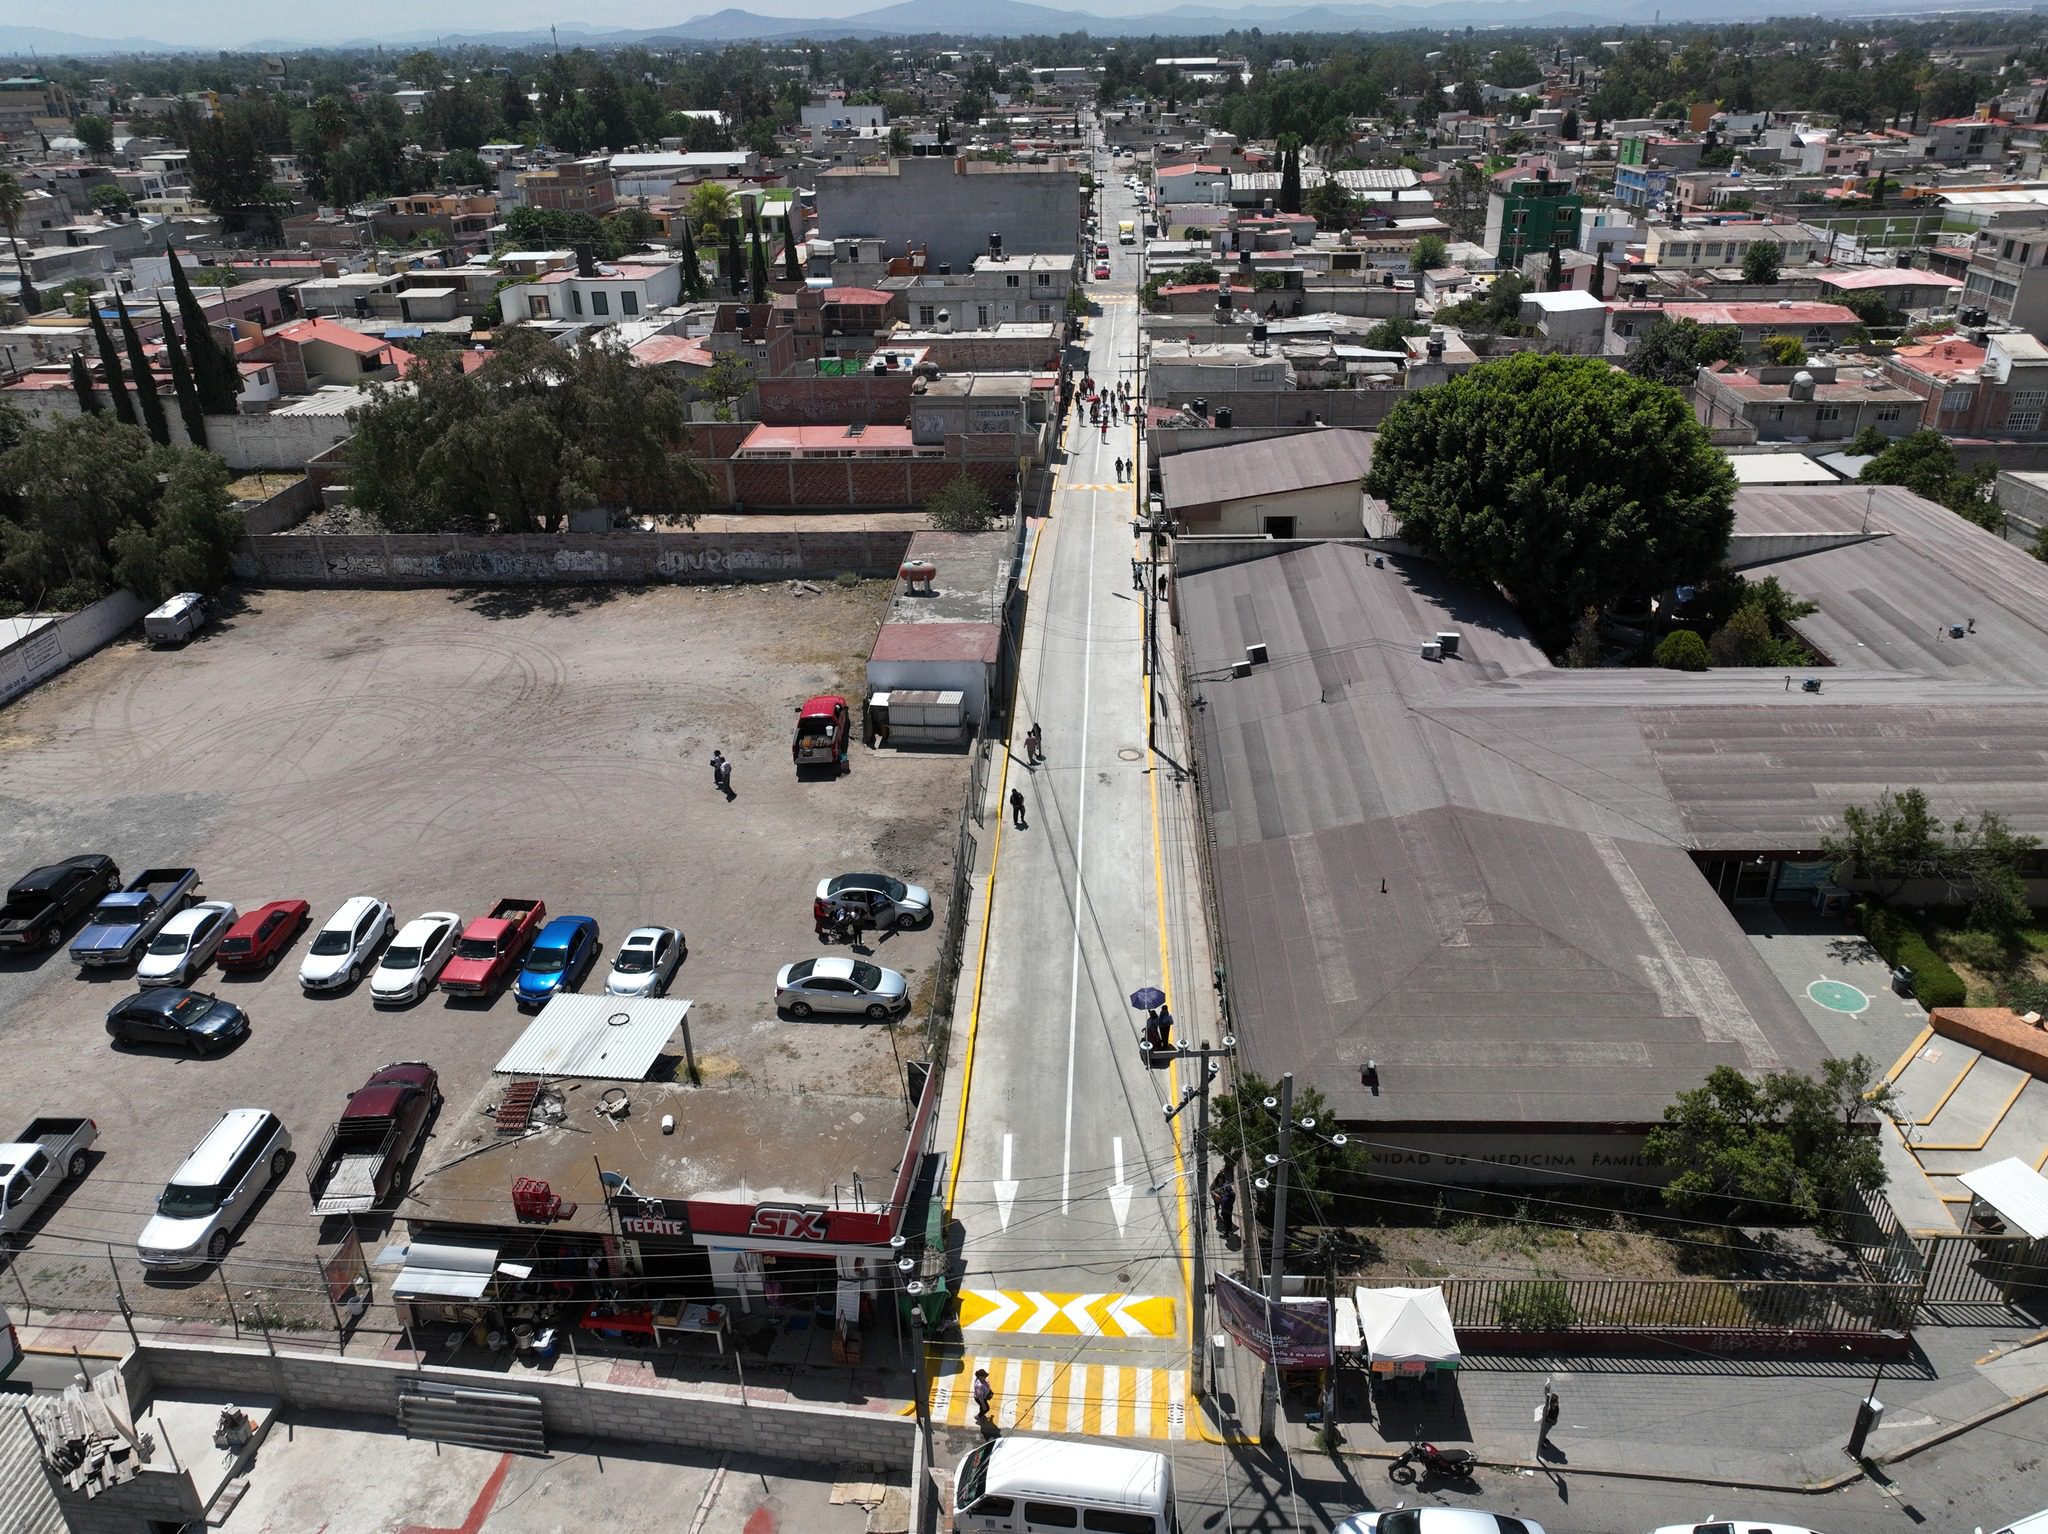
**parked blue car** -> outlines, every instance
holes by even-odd
[[[573,990],[589,970],[598,948],[598,924],[589,916],[571,915],[552,918],[543,928],[528,953],[515,985],[516,999],[520,1006],[538,1007],[557,994]]]

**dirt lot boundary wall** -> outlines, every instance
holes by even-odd
[[[146,605],[134,594],[122,590],[38,629],[0,652],[0,705],[25,692],[44,679],[105,646],[144,615]]]
[[[298,1408],[369,1414],[397,1423],[399,1393],[422,1379],[481,1390],[511,1391],[539,1397],[550,1443],[577,1437],[734,1451],[819,1464],[890,1471],[909,1464],[916,1432],[915,1420],[894,1410],[865,1411],[731,1394],[639,1389],[577,1380],[569,1359],[563,1358],[552,1375],[507,1375],[440,1368],[421,1369],[409,1362],[316,1355],[281,1348],[277,1354],[226,1347],[146,1341],[128,1366],[132,1391],[139,1371],[149,1389],[218,1391],[230,1399],[269,1395]]]
[[[236,575],[259,584],[313,586],[419,586],[492,584],[645,583],[714,583],[792,579],[829,580],[844,572],[869,577],[894,577],[908,548],[909,531],[790,532],[748,533],[606,533],[548,536],[372,535],[289,535],[246,538],[235,559]]]

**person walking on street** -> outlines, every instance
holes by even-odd
[[[1043,759],[1041,727],[1034,721],[1028,730],[1025,739],[1027,763],[1034,765]]]
[[[1028,828],[1025,815],[1025,799],[1020,789],[1013,788],[1008,796],[1013,818],[1013,825],[1020,830]]]
[[[1226,1239],[1235,1237],[1234,1208],[1236,1198],[1234,1178],[1226,1172],[1218,1178],[1212,1190],[1218,1232]]]
[[[993,1392],[986,1369],[976,1369],[972,1391],[976,1407],[976,1422],[986,1431],[992,1431],[995,1426],[992,1412]]]

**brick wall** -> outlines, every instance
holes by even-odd
[[[908,531],[799,532],[642,534],[621,532],[528,537],[437,534],[377,535],[281,535],[246,538],[236,556],[236,574],[260,584],[330,586],[420,586],[666,582],[693,583],[802,578],[826,581],[845,571],[875,577],[894,575],[909,544]],[[776,470],[811,466],[844,478],[846,462],[811,465],[777,463],[759,466]]]
[[[539,1396],[550,1441],[587,1437],[630,1443],[710,1448],[834,1466],[886,1470],[908,1464],[916,1435],[915,1419],[888,1409],[866,1411],[710,1393],[642,1389],[578,1382],[572,1369],[551,1376],[489,1374],[437,1368],[426,1372],[434,1380]],[[291,1407],[367,1414],[395,1421],[400,1386],[423,1372],[408,1364],[378,1359],[281,1352],[279,1356],[224,1347],[148,1342],[138,1350],[152,1390],[206,1390],[235,1396],[273,1395]]]

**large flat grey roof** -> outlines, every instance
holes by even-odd
[[[1375,434],[1363,430],[1336,429],[1301,433],[1190,451],[1165,457],[1160,464],[1163,501],[1168,512],[1191,506],[1206,505],[1360,480],[1370,466]]]
[[[2023,833],[2048,835],[2048,567],[1909,491],[1847,487],[1740,491],[1736,535],[1754,553],[1784,552],[1748,567],[1821,606],[1798,629],[1836,664],[1800,672],[1554,669],[1504,603],[1423,561],[1344,544],[1317,544],[1181,577],[1177,604],[1199,695],[1197,754],[1216,839],[1232,1001],[1248,1064],[1263,1073],[1305,1069],[1348,1119],[1366,1113],[1357,1066],[1376,1058],[1391,1099],[1371,1104],[1374,1122],[1652,1122],[1673,1093],[1721,1062],[1755,1069],[1812,1064],[1820,1045],[1700,873],[1694,856],[1816,855],[1844,809],[1891,789],[1924,787],[1942,815],[1999,810]],[[1456,660],[1424,660],[1421,641],[1448,629],[1463,636]],[[1271,661],[1242,679],[1228,674],[1249,643],[1266,644]]]
[[[1813,1066],[1822,1048],[1698,871],[1683,845],[1685,825],[1630,708],[1515,708],[1515,696],[1553,672],[1503,603],[1450,582],[1432,566],[1332,543],[1184,577],[1181,609],[1200,695],[1198,757],[1215,834],[1233,1017],[1249,1067],[1264,1074],[1304,1071],[1346,1119],[1405,1126],[1651,1123],[1670,1099],[1721,1063],[1755,1071]],[[1448,627],[1464,636],[1456,662],[1424,661],[1418,639]],[[1265,642],[1273,659],[1241,680],[1226,670],[1250,642]],[[1375,1102],[1357,1083],[1364,1060],[1377,1060],[1387,1096]],[[1501,700],[1498,710],[1461,706],[1473,695]]]

